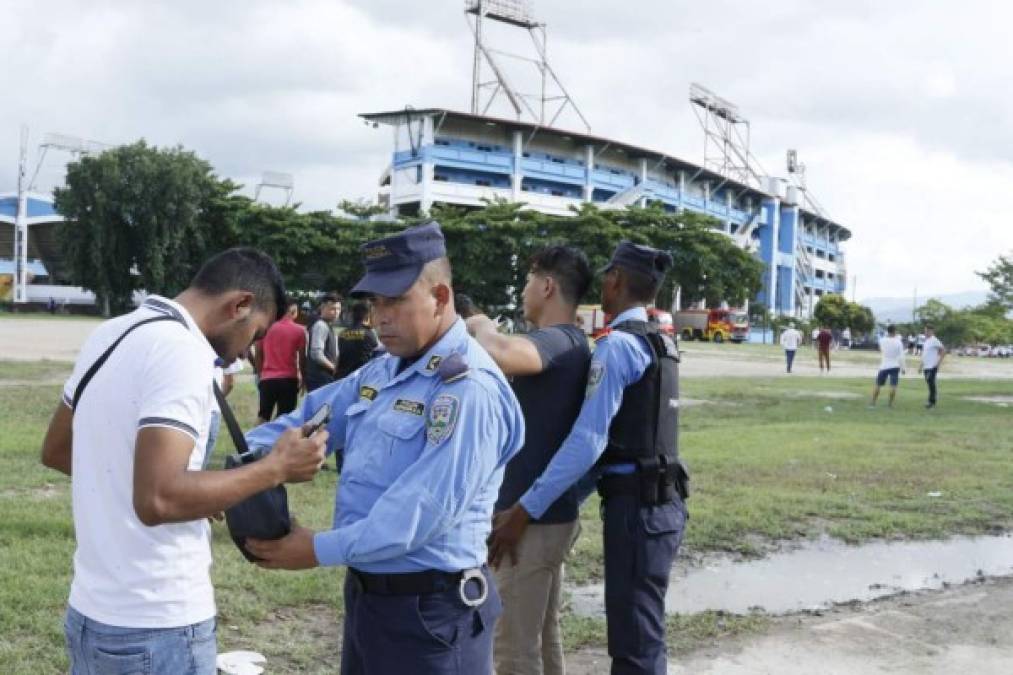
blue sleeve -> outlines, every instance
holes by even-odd
[[[321,566],[352,565],[396,558],[418,549],[460,524],[482,490],[488,489],[490,480],[523,443],[524,430],[522,417],[499,403],[495,395],[477,383],[465,381],[442,389],[429,405],[424,434],[418,441],[426,444],[419,458],[401,474],[379,498],[366,517],[347,526],[315,534],[314,542],[315,554]],[[442,411],[438,418],[434,418],[434,411]]]
[[[519,503],[534,518],[538,518],[568,489],[590,470],[606,447],[609,425],[621,405],[624,389],[640,379],[651,361],[646,345],[638,343],[640,339],[633,336],[610,336],[598,344],[591,361],[585,401],[571,431],[543,473],[520,499]]]
[[[359,378],[351,375],[307,394],[301,405],[292,412],[259,426],[248,432],[245,437],[251,450],[263,449],[268,450],[274,445],[280,435],[289,428],[299,427],[312,417],[322,404],[327,403],[331,405],[331,419],[327,426],[329,434],[327,451],[328,455],[343,447],[344,443],[346,421],[345,410],[359,399]]]

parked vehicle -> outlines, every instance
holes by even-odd
[[[613,317],[604,312],[600,305],[579,305],[577,311],[578,324],[586,334],[595,339],[609,332],[607,327]],[[667,311],[651,307],[647,309],[648,321],[658,326],[658,330],[671,336],[676,337],[672,314]]]
[[[727,341],[742,342],[748,338],[749,330],[749,320],[746,312],[738,309],[701,309],[699,310],[685,310],[677,312],[674,318],[675,328],[683,340],[702,340],[720,343]]]

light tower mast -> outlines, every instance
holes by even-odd
[[[471,113],[485,116],[501,94],[507,100],[518,120],[526,118],[542,126],[553,126],[561,114],[568,108],[574,111],[589,132],[590,125],[548,62],[546,24],[534,20],[529,0],[465,0],[465,15],[475,40],[474,46],[471,103]],[[534,55],[508,52],[491,46],[482,27],[486,21],[527,31],[534,46]],[[540,74],[540,92],[536,94],[521,92],[509,78],[506,67],[509,60],[520,61],[534,66]],[[492,72],[492,79],[483,82],[483,63]]]

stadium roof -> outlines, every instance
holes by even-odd
[[[27,216],[30,222],[62,221],[63,217],[55,210],[53,200],[41,195],[29,194],[27,201]],[[0,222],[14,224],[17,212],[17,202],[18,198],[16,193],[0,193]]]
[[[610,147],[621,150],[633,158],[646,158],[663,162],[676,170],[681,169],[738,188],[746,194],[758,196],[770,196],[765,191],[736,181],[686,160],[658,151],[587,133],[542,126],[532,122],[479,115],[440,108],[408,109],[371,113],[360,113],[360,117],[370,122],[386,124],[397,124],[409,117],[439,117],[438,124],[447,117],[483,123],[492,126],[500,126],[529,133],[533,139],[538,133],[544,133],[581,143]],[[800,206],[803,212],[811,217],[817,218],[840,230],[840,238],[845,241],[852,235],[849,229],[824,215]]]

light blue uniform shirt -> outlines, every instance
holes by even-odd
[[[625,388],[639,381],[652,361],[650,348],[642,337],[621,331],[613,331],[597,342],[590,366],[585,401],[571,431],[542,474],[518,501],[533,518],[539,518],[558,497],[586,474],[594,465],[605,450],[610,425],[621,404]],[[646,308],[636,307],[620,313],[609,326],[614,326],[628,320],[647,321]],[[620,472],[631,471],[635,468],[632,464],[611,469]]]
[[[347,565],[368,573],[402,573],[433,569],[451,572],[482,566],[487,560],[486,539],[490,533],[492,513],[507,462],[524,444],[524,424],[520,406],[500,369],[474,339],[470,338],[460,318],[428,352],[398,374],[399,357],[385,355],[374,359],[345,378],[310,393],[298,410],[248,432],[249,447],[270,447],[285,429],[302,425],[325,402],[332,406],[327,453],[344,447],[344,464],[335,506],[333,530],[316,533],[313,546],[320,565]],[[471,370],[445,383],[438,372],[441,361],[458,353]]]

